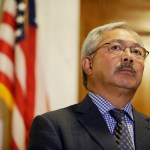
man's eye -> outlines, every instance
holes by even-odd
[[[118,51],[122,50],[122,46],[118,44],[113,44],[115,45],[111,45],[110,48],[112,51]]]
[[[136,48],[132,50],[132,52],[134,55],[143,56],[143,53],[141,49],[136,49]]]

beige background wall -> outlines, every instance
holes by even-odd
[[[50,100],[50,106],[51,110],[60,108],[76,103],[78,98],[78,62],[79,28],[79,23],[80,1],[78,0],[36,0],[37,7],[38,37],[38,59],[39,73],[44,85],[48,95],[48,99]]]

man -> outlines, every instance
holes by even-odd
[[[130,103],[135,93],[141,82],[144,68],[144,61],[149,52],[145,50],[145,49],[139,35],[129,28],[126,23],[119,22],[109,24],[93,29],[88,35],[84,42],[82,49],[82,54],[81,59],[83,83],[86,88],[89,92],[88,94],[81,103],[62,109],[44,114],[36,117],[33,122],[30,133],[30,142],[27,150],[120,150],[118,149],[127,150],[150,150],[150,118],[136,111]]]

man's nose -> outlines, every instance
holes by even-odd
[[[132,63],[133,61],[133,57],[131,51],[130,53],[130,48],[126,48],[124,51],[123,55],[122,56],[122,62],[128,62]]]

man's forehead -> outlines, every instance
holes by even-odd
[[[136,37],[132,33],[127,30],[119,28],[114,29],[109,31],[107,31],[103,34],[101,43],[104,43],[115,39],[119,39],[125,41],[130,41],[134,43],[140,44]]]

